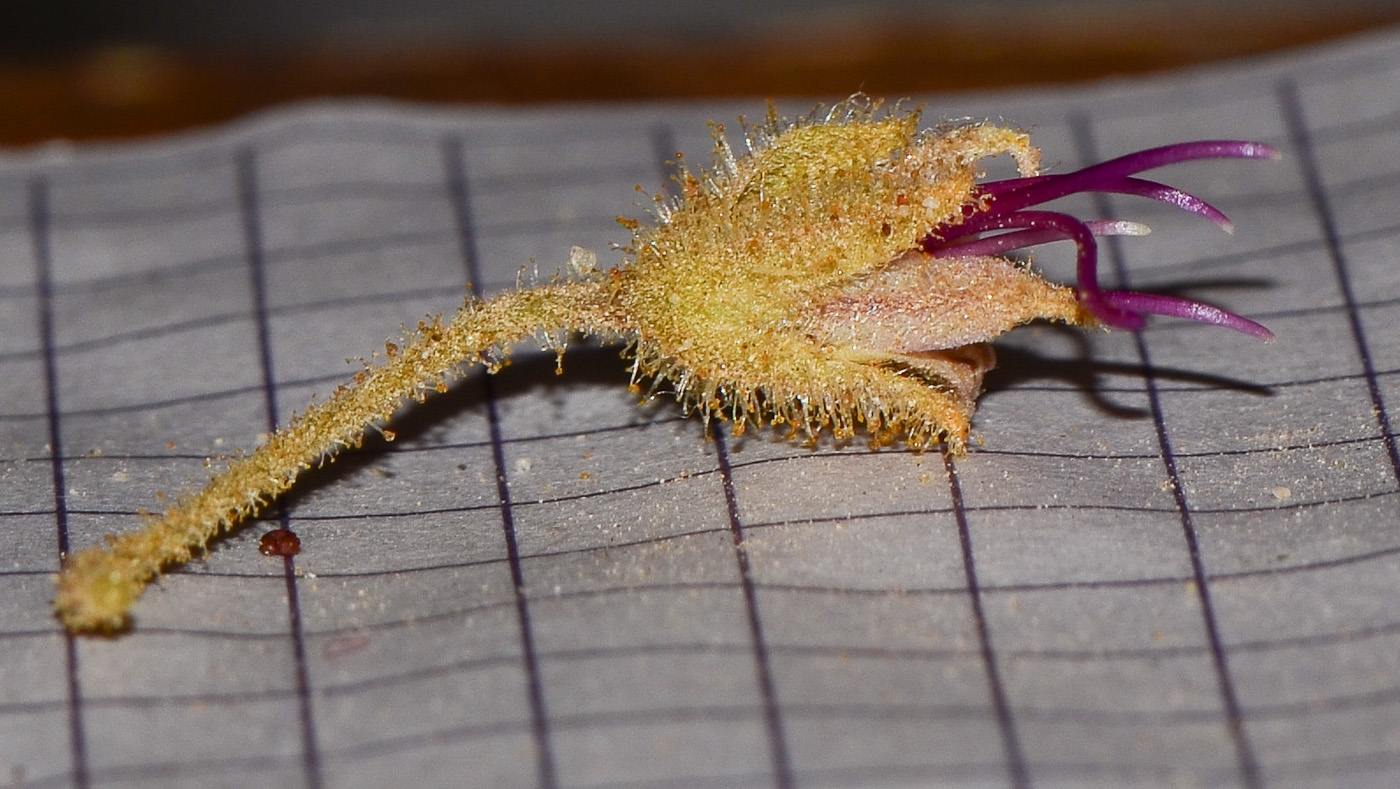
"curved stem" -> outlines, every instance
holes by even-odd
[[[198,493],[182,498],[158,519],[138,531],[109,538],[105,546],[86,549],[67,558],[58,579],[55,606],[59,617],[70,630],[108,632],[126,627],[129,610],[149,582],[167,567],[187,562],[215,536],[233,528],[287,490],[301,473],[345,448],[359,446],[367,429],[389,418],[408,399],[423,400],[431,391],[440,391],[469,364],[484,363],[493,371],[504,360],[510,345],[537,333],[555,337],[560,326],[588,334],[614,335],[626,330],[604,281],[582,281],[508,293],[486,301],[470,301],[448,322],[422,323],[402,348],[388,346],[384,363],[356,374],[354,383],[339,387],[329,400],[315,404],[251,453],[235,459]]]

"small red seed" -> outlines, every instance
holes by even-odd
[[[296,534],[288,529],[278,528],[264,534],[260,540],[259,551],[266,556],[296,556],[300,551],[300,541]]]

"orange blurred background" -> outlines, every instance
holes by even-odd
[[[306,0],[71,2],[12,1],[0,9],[0,145],[26,145],[57,138],[80,140],[123,138],[214,124],[267,106],[308,98],[376,96],[414,101],[520,103],[742,96],[840,96],[859,90],[886,96],[1070,82],[1151,72],[1287,48],[1400,23],[1400,4],[1375,0],[1202,2],[1198,0],[1071,0],[951,2],[944,0],[782,0],[766,3],[719,0],[693,4],[630,0],[515,0]]]

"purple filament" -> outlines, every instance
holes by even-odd
[[[1208,219],[1229,232],[1233,232],[1233,224],[1221,211],[1205,201],[1185,191],[1149,180],[1131,177],[1124,177],[1119,179],[1106,181],[1093,191],[1139,196],[1165,203]],[[1065,176],[1034,176],[984,184],[979,187],[979,194],[1002,199],[1018,194],[1020,190],[1047,180],[1051,181]],[[1054,197],[1040,199],[1035,202],[1046,202]]]
[[[1156,294],[1112,290],[1101,292],[1102,298],[1114,307],[1132,314],[1154,314],[1188,319],[1231,329],[1270,341],[1275,336],[1264,325],[1206,303]]]
[[[1139,172],[1179,162],[1215,158],[1279,158],[1279,151],[1265,144],[1239,141],[1204,141],[1153,148],[1113,159],[1068,174],[1017,178],[981,185],[961,224],[942,227],[919,245],[928,254],[940,257],[990,255],[1057,240],[1071,240],[1076,244],[1078,291],[1083,305],[1104,324],[1132,330],[1143,328],[1146,314],[1178,317],[1236,330],[1269,340],[1273,333],[1254,321],[1201,302],[1130,291],[1103,291],[1099,286],[1095,236],[1138,234],[1138,224],[1117,222],[1086,222],[1061,212],[1025,209],[1065,196],[1086,192],[1106,192],[1131,195],[1156,200],[1206,218],[1230,232],[1234,225],[1214,206],[1184,191],[1133,176]],[[985,238],[981,234],[1003,230],[1015,231]]]
[[[1051,229],[1030,229],[993,236],[977,238],[961,237],[935,247],[929,252],[937,257],[968,256],[994,256],[1021,249],[1061,240],[1070,240],[1069,236]],[[1150,228],[1140,223],[1123,220],[1089,220],[1084,223],[1095,237],[1112,236],[1140,236],[1149,234]]]

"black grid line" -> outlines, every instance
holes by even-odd
[[[535,749],[537,785],[543,789],[552,789],[559,784],[540,667],[517,535],[495,388],[491,376],[480,376],[480,389],[485,402],[499,508],[513,589],[530,710],[532,735]],[[448,195],[459,235],[461,256],[468,282],[474,296],[480,297],[481,267],[473,221],[470,185],[463,143],[459,137],[450,135],[442,139],[441,148]]]
[[[1254,651],[1258,652],[1300,647],[1318,647],[1363,641],[1400,634],[1400,620],[1376,625],[1354,627],[1340,632],[1234,642],[1227,646],[1230,652]],[[1060,659],[1075,658],[1134,659],[1176,654],[1210,654],[1210,646],[1157,646],[1141,649],[1117,649],[1097,648],[1081,650],[1001,648],[997,654],[1024,659]],[[415,617],[309,631],[308,635],[322,638],[368,632],[409,629],[436,622],[446,623],[468,615],[515,607],[514,601],[468,606]],[[1014,594],[1030,592],[1179,586],[1193,579],[1186,576],[1119,582],[1077,582],[980,586],[982,593]],[[250,642],[267,642],[285,638],[283,633],[231,633],[226,631],[152,626],[142,630],[150,634],[178,636],[193,639],[225,639]],[[799,586],[755,583],[754,590],[768,590],[819,596],[864,597],[887,597],[889,589],[857,589],[833,587]],[[624,586],[550,595],[552,600],[571,600],[630,595],[639,590],[637,586]],[[839,646],[834,653],[902,655],[927,654],[973,654],[962,651],[881,649],[865,650]],[[730,590],[733,585],[717,583],[679,583],[645,588],[682,594],[706,590]],[[965,586],[900,589],[903,597],[936,596],[953,598],[967,593]],[[6,638],[29,638],[46,636],[52,631],[10,631]],[[801,653],[808,648],[797,646],[771,646],[771,652]]]
[[[635,432],[686,422],[689,418],[677,412],[649,415],[646,419],[614,425],[550,431],[532,435],[502,438],[507,446],[571,438],[580,439],[629,432]],[[1236,449],[1216,448],[1176,452],[1177,458],[1224,458],[1282,452],[1338,448],[1382,441],[1382,436],[1369,434],[1356,437],[1306,441],[1281,441],[1271,445]],[[1158,455],[1131,451],[1078,452],[1049,449],[1004,449],[991,445],[975,447],[975,455],[1070,460],[1132,460],[1155,459]],[[392,444],[366,440],[376,454],[405,454],[452,451],[489,446],[489,440],[421,442],[402,441]],[[839,444],[824,444],[787,456],[770,457],[733,463],[736,469],[824,458],[866,455],[866,450]],[[101,456],[64,454],[63,462],[78,460],[134,461],[207,460],[208,454],[172,451],[163,453],[105,452]],[[1279,388],[1359,380],[1365,377],[1360,374],[1349,376],[1328,376],[1272,387]],[[180,403],[214,400],[260,391],[258,387],[242,387],[215,395],[180,399]],[[132,510],[69,507],[69,513],[132,515]],[[50,455],[0,456],[0,463],[48,462]],[[654,482],[578,495],[598,495],[677,481],[681,477],[663,477]],[[1018,392],[1065,392],[1065,388],[1026,384],[1015,387]],[[1210,390],[1158,387],[1158,392],[1182,395],[1202,394]],[[0,516],[53,513],[50,509],[0,510]],[[135,405],[114,411],[70,411],[65,413],[91,416],[141,409]],[[299,379],[290,385],[307,386],[309,381],[338,382],[344,379],[329,376],[315,379]],[[879,450],[886,454],[922,454],[917,450],[884,447]],[[363,513],[362,517],[397,517],[406,513],[387,511]],[[572,498],[560,495],[522,504],[545,504]],[[299,519],[334,519],[352,516],[302,515]],[[42,415],[14,415],[11,420],[42,420]],[[1098,389],[1107,393],[1141,391],[1123,387]],[[1378,377],[1393,375],[1399,371],[1379,371]],[[460,511],[473,509],[469,506],[441,511]],[[687,476],[701,475],[711,472],[699,471]],[[1371,495],[1387,495],[1389,489]],[[1298,504],[1283,504],[1284,509]]]
[[[1341,756],[1284,761],[1270,765],[1270,774],[1279,776],[1313,780],[1321,782],[1336,780],[1336,778],[1375,769],[1393,769],[1400,766],[1400,752],[1392,751],[1368,752]]]
[[[1274,445],[1236,449],[1208,449],[1176,452],[1176,458],[1225,458],[1284,452],[1339,448],[1378,442],[1383,438],[1374,434],[1355,437],[1303,442],[1299,441],[1280,442]],[[579,430],[569,429],[502,439],[507,446],[553,441],[566,438],[582,439],[638,431],[687,422],[687,417],[674,413],[637,422]],[[1158,455],[1130,451],[1082,452],[1024,449],[1001,449],[991,445],[975,448],[976,455],[1039,459],[1115,461],[1155,459]],[[804,462],[815,459],[863,456],[867,451],[846,446],[831,445],[811,449],[798,454],[757,459],[733,463],[735,469],[755,468],[767,465]],[[457,451],[490,446],[490,441],[445,441],[414,444],[404,441],[392,444],[370,441],[376,454],[407,454]],[[656,481],[616,487],[587,493],[542,497],[517,506],[548,504],[653,487],[716,472],[702,470],[679,476],[658,477]],[[484,507],[468,505],[460,507],[404,511],[387,510],[346,515],[299,515],[298,520],[333,520],[349,518],[396,517],[426,513],[468,511]],[[159,454],[124,452],[103,453],[100,458],[107,461],[133,461],[206,460],[206,453],[172,452]],[[134,515],[134,510],[69,507],[68,513]],[[0,464],[49,461],[49,455],[0,456]],[[1348,497],[1268,506],[1270,510],[1345,501]],[[33,514],[53,514],[51,509],[0,510],[0,517]],[[883,454],[920,455],[919,450],[880,448]],[[63,455],[63,462],[96,460],[92,454]],[[1308,383],[1321,383],[1360,379],[1360,375],[1313,380]],[[1052,392],[1065,390],[1031,386],[1018,386],[1017,391]],[[1192,394],[1201,390],[1183,390],[1159,387],[1161,393]],[[1218,509],[1197,509],[1198,512],[1227,511],[1248,511],[1255,508]],[[1386,488],[1367,495],[1374,496],[1390,495],[1399,491]],[[1107,509],[1145,510],[1151,508],[1103,505]],[[234,393],[241,394],[257,391],[257,387],[246,387]]]
[[[1347,317],[1381,437],[1385,444],[1393,474],[1400,485],[1400,449],[1397,445],[1360,315],[1347,261],[1338,232],[1333,210],[1319,171],[1311,133],[1308,127],[1296,82],[1286,78],[1277,85],[1276,93],[1311,204],[1342,294]]]
[[[237,152],[235,171],[238,182],[239,212],[244,238],[262,379],[268,431],[278,430],[280,421],[271,333],[267,312],[267,292],[264,249],[257,172],[257,153],[251,148],[244,147]],[[293,658],[293,671],[298,708],[302,751],[301,764],[308,789],[319,789],[323,783],[321,757],[316,730],[314,708],[294,560],[293,556],[283,556],[283,577],[288,603],[288,636]],[[274,504],[281,529],[290,529],[289,509],[284,499]]]
[[[983,594],[1009,594],[1079,590],[1105,590],[1179,586],[1194,581],[1193,575],[1162,575],[1145,578],[978,585]],[[1307,637],[1287,637],[1231,644],[1230,649],[1262,650],[1303,645],[1320,645],[1342,643],[1390,633],[1400,629],[1400,620],[1388,624],[1350,628],[1343,632]],[[350,627],[334,627],[308,631],[308,635],[323,637],[365,630],[390,629],[510,607],[515,604],[502,602],[480,604],[403,619],[394,619]],[[1400,548],[1391,548],[1357,557],[1315,562],[1298,566],[1223,573],[1208,576],[1213,580],[1234,580],[1285,575],[1341,567],[1400,554]],[[726,590],[734,587],[722,582],[677,582],[664,585],[607,587],[548,595],[551,600],[572,600],[629,594],[640,589],[684,593],[705,590]],[[797,593],[814,596],[881,597],[890,595],[890,589],[754,582],[754,589]],[[223,637],[257,641],[274,640],[283,635],[275,632],[228,633],[224,631],[193,628],[164,628],[152,626],[142,632],[210,638]],[[955,597],[967,592],[964,585],[902,587],[898,592],[904,597],[937,596]],[[42,636],[51,630],[12,630],[0,637],[13,638]],[[371,573],[344,573],[317,577],[334,578],[358,578],[375,575]],[[200,573],[209,577],[262,578],[267,576]],[[1096,649],[1091,654],[1117,655],[1113,650]],[[1063,654],[1049,650],[1017,654]],[[479,562],[460,566],[481,566],[493,562]],[[577,553],[593,553],[598,549],[580,549]],[[1158,647],[1145,652],[1155,654]],[[428,571],[442,568],[423,568]]]
[[[1400,546],[1386,546],[1324,559],[1246,570],[1214,572],[1207,576],[1214,580],[1277,576],[1356,564],[1390,557],[1400,553]],[[819,527],[905,517],[953,513],[952,508],[890,510],[847,515],[750,522],[743,525],[746,532],[789,526],[808,526]],[[1075,588],[1114,588],[1126,586],[1144,586],[1185,581],[1191,578],[1174,574],[1135,579],[1085,580],[1048,583],[982,584],[983,591],[1024,591]],[[983,513],[1002,512],[1045,513],[1054,511],[1145,513],[1176,513],[1176,509],[1068,504],[1051,506],[1038,504],[970,506],[964,503],[962,511]],[[503,558],[425,564],[397,567],[391,570],[348,570],[317,573],[317,577],[329,579],[383,577],[494,565],[509,561]],[[1295,505],[1229,509],[1192,509],[1195,514],[1287,513],[1329,505],[1373,501],[1388,494],[1363,494],[1352,497]],[[416,514],[471,512],[491,508],[479,506],[404,513],[334,516],[304,516],[297,519],[304,522],[345,520],[372,521],[388,518],[412,517]],[[609,542],[606,547],[613,550],[641,546],[651,546],[721,531],[715,527],[674,532],[661,537]],[[520,553],[522,559],[537,559],[593,553],[598,546],[582,547]],[[209,570],[177,569],[172,572],[219,578],[264,578],[266,574]],[[49,570],[5,570],[0,577],[48,575]],[[139,513],[123,511],[112,513],[69,509],[68,513],[135,515]],[[800,588],[787,585],[758,584],[768,588]],[[906,588],[905,593],[918,593],[929,590]],[[53,515],[52,510],[26,514]],[[840,590],[830,587],[801,587],[813,589]],[[962,587],[949,587],[946,591],[955,591]],[[0,633],[0,639],[11,634]]]
[[[312,186],[283,187],[264,190],[259,201],[268,210],[307,204],[323,203],[358,197],[415,199],[436,202],[440,197],[440,185],[420,182],[350,181],[343,180]],[[143,206],[122,206],[66,212],[59,219],[92,226],[121,225],[137,222],[155,226],[187,219],[219,217],[234,209],[236,199],[216,198],[175,204]],[[546,175],[517,174],[508,178],[475,178],[472,186],[479,195],[518,191],[530,188],[596,184],[601,180],[627,177],[628,173],[611,170],[552,170]],[[311,256],[318,254],[315,250],[342,248],[369,240],[380,244],[442,237],[447,231],[417,231],[372,236],[360,239],[345,239],[304,246],[282,247],[266,250],[270,259],[304,250]],[[485,225],[483,229],[508,232],[536,232],[540,227],[525,222],[514,221]],[[0,229],[20,224],[21,220],[0,218]],[[576,217],[555,226],[565,227],[577,224],[587,218]],[[265,156],[268,147],[261,145],[260,149]]]
[[[269,755],[257,757],[228,757],[203,761],[196,765],[184,761],[162,762],[107,767],[97,771],[96,778],[102,781],[125,781],[146,783],[163,780],[194,784],[201,778],[209,779],[232,774],[237,775],[248,783],[256,783],[256,775],[269,773],[282,767],[291,767],[297,760],[293,758]]]
[[[991,778],[1001,769],[1001,765],[974,762],[819,769],[808,773],[809,777],[857,784],[872,780],[927,780],[934,775],[941,781],[978,781]],[[455,729],[387,739],[329,752],[347,762],[373,759],[390,753],[416,750],[429,745],[468,739],[489,739],[518,732],[520,727],[509,724],[461,726]],[[197,770],[176,762],[101,770],[100,779],[211,776],[230,773],[254,773],[276,766],[276,757],[259,757],[255,759],[229,758],[203,764]],[[1400,765],[1400,752],[1388,751],[1361,754],[1344,758],[1306,759],[1280,763],[1271,771],[1278,776],[1332,778],[1366,770]],[[1106,765],[1097,762],[1046,762],[1041,769],[1048,775],[1061,778],[1109,778],[1131,783],[1147,775],[1164,784],[1179,776],[1179,765]],[[755,775],[679,782],[653,781],[610,783],[607,787],[654,787],[729,786],[731,781],[762,778]],[[1211,785],[1228,783],[1235,775],[1230,771],[1209,767],[1197,775]],[[561,728],[588,728],[609,723],[586,716],[561,719]],[[718,709],[706,718],[716,723],[741,719]],[[23,784],[27,786],[59,785],[50,781]]]
[[[1394,129],[1400,122],[1400,111],[1393,111],[1382,115],[1363,119],[1334,122],[1329,118],[1316,119],[1315,124],[1316,132],[1331,140],[1342,142],[1371,136]],[[1311,84],[1319,84],[1315,76],[1310,79]]]
[[[1142,332],[1133,332],[1134,344],[1143,368],[1143,378],[1161,457],[1179,514],[1185,543],[1190,561],[1196,594],[1199,599],[1203,625],[1215,673],[1226,725],[1235,750],[1241,781],[1247,789],[1262,789],[1263,781],[1258,761],[1247,731],[1230,667],[1228,654],[1217,619],[1193,514],[1177,464],[1165,419],[1160,393],[1156,388],[1156,374],[1146,339]],[[1099,160],[1091,123],[1088,114],[1076,113],[1069,118],[1081,162],[1091,162]],[[1116,238],[1109,238],[1103,248],[1112,264],[1120,287],[1127,288],[1129,281],[1127,269]],[[1100,216],[1111,216],[1107,195],[1094,193],[1095,209]]]
[[[1125,724],[1183,725],[1224,722],[1218,707],[1117,710],[1059,706],[1052,708],[1025,706],[1018,710],[1019,719],[1109,726]],[[933,704],[924,703],[895,705],[873,702],[866,704],[794,703],[784,708],[795,719],[820,719],[833,715],[878,720],[986,719],[992,715],[985,705]],[[1259,705],[1244,710],[1248,720],[1267,721],[1310,718],[1320,713],[1396,706],[1400,699],[1400,687],[1393,686],[1356,693],[1348,693],[1305,701]],[[573,728],[655,721],[752,717],[752,706],[687,706],[650,710],[574,714],[551,719],[552,727]],[[87,699],[86,707],[142,710],[177,709],[193,704],[213,708],[278,697],[279,690],[255,693],[197,694]],[[507,657],[484,661],[462,661],[431,667],[408,676],[390,675],[331,686],[324,691],[329,695],[353,694],[377,687],[391,687],[506,663]],[[971,657],[966,651],[937,650],[901,651],[806,648],[802,650],[783,649],[784,653],[874,660],[927,663],[932,667],[951,659]],[[620,659],[639,654],[684,656],[703,650],[711,654],[743,655],[750,651],[746,645],[721,646],[699,643],[622,650],[606,649],[550,653],[551,659],[586,660],[601,657]],[[1182,648],[1128,657],[1153,664],[1175,657],[1194,657],[1200,652]],[[0,710],[10,714],[60,709],[63,702],[10,705]],[[1059,656],[1032,655],[1029,659],[1093,663],[1102,656],[1098,654]],[[507,725],[524,729],[525,723]]]
[[[789,526],[822,526],[912,516],[947,514],[953,512],[952,508],[888,510],[846,515],[749,522],[743,525],[746,532]],[[1287,574],[1363,562],[1395,555],[1400,547],[1385,547],[1328,559],[1243,571],[1214,572],[1208,576],[1213,579],[1228,579]],[[1055,511],[1142,513],[1177,513],[1177,509],[1116,505],[1068,504],[969,505],[964,502],[962,511],[983,513],[1004,512],[1046,513]],[[1293,504],[1240,508],[1192,508],[1195,514],[1287,513],[1340,504],[1374,501],[1397,493],[1391,491]],[[1022,591],[1064,588],[1113,587],[1127,585],[1147,585],[1189,580],[1186,576],[1169,575],[1142,579],[1034,584],[983,584],[983,591]],[[390,570],[331,571],[317,574],[323,578],[368,578],[492,565],[508,561],[502,558],[396,567]],[[423,509],[409,512],[369,513],[350,515],[307,515],[297,517],[301,522],[364,521],[413,517],[426,514],[461,513],[494,509],[494,505],[479,505],[455,508]],[[609,542],[607,548],[614,549],[658,544],[721,531],[711,528],[676,532],[660,537]],[[521,559],[537,559],[589,553],[597,550],[596,546],[521,553]],[[194,573],[209,577],[244,578],[267,577],[263,574],[202,570],[176,569],[176,573]],[[538,505],[582,500],[619,492],[616,488],[589,496],[567,497],[532,503]],[[128,516],[139,515],[136,511],[105,511],[69,509],[70,514],[112,514]],[[48,574],[48,570],[0,570],[0,577]],[[53,515],[52,509],[18,514],[35,515]],[[693,478],[719,471],[688,475]],[[732,463],[731,471],[743,467]],[[640,487],[620,489],[623,493]],[[517,508],[533,504],[516,504]]]
[[[721,433],[713,436],[716,460],[718,465],[743,597],[754,662],[754,667],[772,762],[774,785],[780,789],[793,789],[796,785],[783,719],[783,712],[780,708],[770,658],[770,652],[759,609],[748,551],[744,543],[744,531],[730,465],[726,439]]]
[[[1161,646],[1139,649],[1132,648],[1068,650],[1002,648],[997,654],[1004,658],[1026,661],[1155,661],[1165,657],[1210,655],[1206,646]],[[1231,652],[1261,652],[1302,647],[1325,647],[1392,637],[1400,632],[1400,623],[1391,622],[1382,626],[1360,628],[1343,633],[1279,638],[1268,641],[1235,642],[1229,646]],[[770,654],[878,658],[908,660],[931,660],[981,655],[961,648],[947,649],[857,648],[848,646],[820,647],[771,645]],[[426,625],[452,623],[464,616],[507,607],[502,605],[478,606],[417,617],[356,626],[325,629],[309,634],[321,638],[409,630]],[[206,630],[182,630],[152,627],[147,630],[151,635],[174,636],[191,640],[225,640],[243,643],[270,643],[286,636],[277,633],[237,634]],[[720,647],[706,643],[680,643],[645,649],[631,654],[688,654],[715,649],[727,652],[733,648],[751,656],[749,645]],[[99,702],[117,707],[130,698],[139,706],[140,698],[122,697],[107,699],[88,699],[84,706],[96,706]],[[917,590],[911,597],[935,594],[952,598],[965,593],[965,589],[949,590]],[[35,706],[51,709],[66,704],[66,700],[12,704],[16,710]],[[211,694],[182,695],[190,700],[245,697],[239,694]],[[10,637],[43,638],[51,632],[10,633]],[[845,590],[796,590],[826,595],[844,594]],[[573,651],[540,652],[541,656],[568,657]],[[636,588],[608,590],[618,596],[636,593]],[[605,595],[562,595],[563,601]],[[460,665],[495,666],[495,661],[479,663],[472,661]],[[338,686],[324,685],[321,690],[329,695]],[[391,683],[396,675],[384,675],[383,681]],[[1182,580],[1177,579],[1171,585],[1180,587]],[[617,650],[618,655],[629,654],[627,650]],[[877,596],[871,591],[860,596]],[[1021,591],[1042,591],[1036,587]],[[770,588],[759,584],[755,590]]]
[[[51,209],[47,183],[43,177],[37,175],[29,183],[28,194],[31,241],[34,253],[38,330],[44,350],[44,383],[53,493],[57,551],[62,560],[69,552],[67,493],[68,486],[63,458],[63,439],[58,388],[59,383],[57,358],[53,351],[56,331],[54,313],[52,272]],[[71,756],[71,773],[73,784],[80,789],[87,789],[91,782],[78,652],[74,635],[64,632],[64,643],[68,722]]]
[[[978,652],[986,677],[989,701],[997,723],[1010,784],[1017,789],[1026,789],[1032,785],[1030,770],[1010,702],[1007,696],[983,603],[983,591],[978,579],[971,532],[955,462],[951,454],[944,453],[943,461],[948,481],[953,513],[956,519],[965,581],[964,589],[972,614],[978,641]]]
[[[1018,719],[1113,723],[1117,721],[1225,722],[1224,713],[1216,706],[1191,709],[1169,708],[1137,710],[1020,706],[1015,713]],[[1360,692],[1289,702],[1249,705],[1242,710],[1248,720],[1306,718],[1321,712],[1400,704],[1400,684]],[[84,708],[109,708],[142,709],[232,705],[279,698],[286,692],[278,688],[254,692],[178,693],[155,696],[85,697]],[[319,690],[328,697],[357,694],[369,689],[395,686],[512,664],[516,658],[496,657],[445,662],[425,668],[326,685]],[[860,658],[869,661],[923,662],[935,665],[951,659],[984,657],[980,648],[902,649],[776,646],[771,652],[791,656]],[[1004,659],[1021,661],[1091,663],[1102,660],[1157,662],[1173,658],[1207,655],[1206,647],[1179,646],[1140,650],[1092,650],[1068,652],[1006,650],[998,653]],[[635,656],[684,656],[698,653],[739,656],[752,655],[750,645],[697,642],[640,647],[555,650],[540,654],[553,660],[586,661],[602,658],[619,659]],[[924,715],[991,718],[997,714],[985,705],[928,704],[888,706],[877,702],[834,704],[798,702],[783,706],[786,714],[812,717],[814,709],[840,710],[875,717],[882,711],[891,716]],[[679,720],[696,714],[697,707],[671,709],[577,714],[573,717],[630,715],[649,716],[670,715]],[[63,709],[65,700],[0,705],[0,712],[17,713]],[[717,708],[745,712],[752,718],[752,705]],[[1232,652],[1251,649],[1251,644],[1231,645]],[[1302,639],[1294,639],[1294,644],[1314,645]],[[1386,636],[1396,636],[1394,628]]]
[[[724,497],[728,525],[735,556],[754,662],[755,679],[758,689],[768,743],[774,785],[779,789],[794,789],[796,781],[785,728],[783,711],[780,707],[767,639],[758,602],[749,553],[744,541],[745,529],[741,516],[727,439],[720,431],[712,435],[716,465]],[[675,199],[679,189],[677,156],[673,130],[668,125],[660,124],[653,127],[649,137],[668,197]]]

